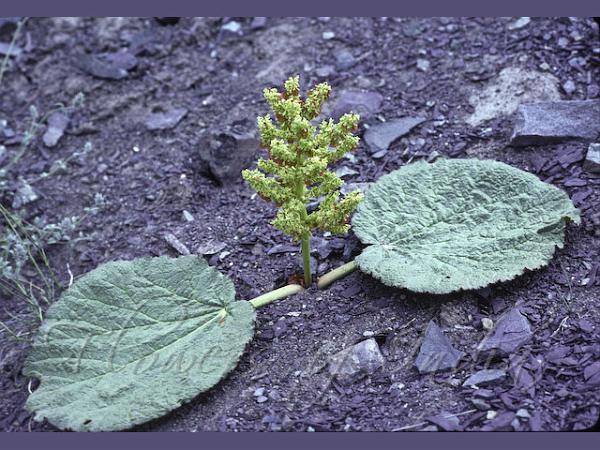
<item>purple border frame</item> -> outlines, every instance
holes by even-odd
[[[133,16],[256,16],[405,16],[525,16],[600,16],[600,2],[592,0],[505,0],[501,1],[485,0],[421,0],[417,1],[371,0],[366,1],[352,0],[305,0],[301,1],[285,0],[221,0],[217,1],[203,0],[152,0],[134,1],[112,0],[95,1],[75,0],[3,0],[0,11],[5,16],[57,16],[61,15],[80,16],[101,16],[110,15]]]

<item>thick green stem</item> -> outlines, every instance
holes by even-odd
[[[327,287],[332,283],[337,280],[347,275],[356,269],[357,266],[354,260],[329,272],[323,276],[318,279],[317,285],[319,289],[323,289]]]
[[[312,285],[312,280],[310,260],[310,235],[307,237],[302,239],[302,253],[304,273],[304,280],[306,289]]]
[[[296,284],[292,284],[277,289],[264,294],[257,297],[249,301],[254,307],[256,309],[267,305],[271,303],[289,296],[300,292],[303,290],[302,286]]]

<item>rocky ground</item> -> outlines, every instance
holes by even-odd
[[[593,427],[600,413],[600,151],[597,144],[600,133],[600,46],[598,24],[590,19],[534,19],[256,18],[214,19],[30,19],[13,47],[0,87],[0,165],[17,152],[28,125],[31,105],[43,114],[83,93],[84,105],[51,114],[29,149],[8,175],[0,200],[32,221],[56,222],[70,216],[86,217],[77,227],[82,236],[50,247],[47,252],[62,284],[107,261],[153,255],[199,253],[234,280],[239,297],[245,300],[283,284],[299,271],[298,248],[268,223],[275,210],[255,195],[238,174],[258,156],[254,117],[268,111],[260,91],[298,73],[304,86],[327,79],[334,93],[326,113],[336,116],[351,108],[361,113],[362,144],[337,167],[348,183],[361,186],[409,162],[425,158],[492,158],[528,171],[568,192],[582,214],[581,226],[568,225],[565,244],[546,268],[478,291],[441,296],[421,295],[386,287],[358,271],[324,291],[312,289],[258,311],[257,338],[250,344],[237,369],[214,389],[163,418],[138,428],[144,430],[574,430]],[[30,382],[20,373],[30,343],[0,332],[0,430],[53,430],[52,425],[35,423],[23,408]],[[359,241],[351,234],[347,237],[318,236],[313,242],[315,265],[320,274],[347,261],[361,251]],[[24,335],[33,325],[25,303],[2,293],[0,319]],[[0,54],[7,54],[15,22],[0,20]],[[356,353],[359,367],[340,365],[339,351]],[[425,352],[441,354],[435,367],[423,362]],[[101,198],[102,213],[84,215]]]

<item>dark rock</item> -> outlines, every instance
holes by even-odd
[[[503,370],[495,369],[485,369],[477,372],[470,376],[463,384],[463,386],[477,386],[489,384],[492,384],[505,378],[507,373]]]
[[[504,411],[499,414],[488,424],[481,428],[481,431],[509,431],[513,429],[512,422],[515,417],[515,413],[507,411]]]
[[[517,308],[513,308],[502,316],[498,320],[491,335],[486,336],[480,343],[477,348],[479,354],[483,357],[492,354],[500,356],[505,356],[514,352],[531,339],[533,334],[528,320],[520,312]]]
[[[517,117],[511,141],[512,146],[540,145],[573,140],[593,141],[600,136],[600,100],[586,100],[584,101],[560,101],[525,104],[520,105],[517,111]]]
[[[600,173],[600,143],[593,143],[589,145],[583,166],[584,169],[590,172]]]
[[[341,49],[334,52],[334,57],[336,62],[335,66],[338,71],[344,71],[349,69],[356,64],[356,60],[350,51],[346,49]]]
[[[252,132],[241,133],[229,132],[214,132],[202,138],[199,145],[200,158],[205,167],[204,168],[215,180],[221,183],[241,178],[241,171],[249,166],[254,160],[259,148],[260,142]]]
[[[174,128],[188,113],[187,109],[183,108],[173,108],[163,112],[155,112],[148,115],[145,122],[145,125],[148,130],[162,130]]]
[[[0,17],[0,37],[12,38],[13,35],[16,30],[20,17]]]
[[[416,359],[415,364],[420,373],[429,373],[453,368],[457,366],[464,353],[459,351],[454,348],[438,326],[432,321],[430,321],[425,332],[425,335],[418,355]]]
[[[111,53],[96,55],[89,54],[79,55],[75,60],[74,64],[83,71],[98,78],[105,79],[119,80],[128,76],[129,71],[137,66],[137,59],[133,54],[126,52]]]
[[[413,128],[424,122],[427,119],[420,117],[406,117],[393,120],[387,122],[371,126],[365,133],[364,136],[365,141],[369,147],[369,151],[373,154],[383,150],[387,150],[394,141],[410,132]]]
[[[69,121],[69,117],[62,112],[58,111],[51,114],[48,118],[48,126],[42,138],[44,143],[48,147],[55,147],[63,135],[65,130],[68,125]]]
[[[180,17],[155,17],[155,20],[161,25],[166,26],[170,26],[175,25],[180,21]]]
[[[250,25],[251,29],[255,30],[264,28],[266,26],[267,22],[267,17],[253,17],[253,18]]]
[[[332,114],[332,117],[337,120],[345,113],[353,112],[359,114],[362,120],[368,119],[375,115],[380,110],[383,100],[383,96],[376,92],[343,91],[340,95],[335,103]]]
[[[384,359],[375,340],[373,338],[362,341],[331,356],[329,360],[329,373],[333,376],[340,382],[344,384],[350,384],[365,376],[373,373],[378,369],[382,367],[384,363]]]

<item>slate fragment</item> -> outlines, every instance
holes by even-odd
[[[337,121],[343,114],[353,112],[359,114],[362,120],[366,120],[372,117],[380,110],[383,100],[383,96],[376,92],[344,91],[339,96],[336,101],[333,109],[332,116]]]
[[[350,384],[365,376],[373,373],[384,365],[384,360],[383,356],[375,339],[371,338],[360,342],[335,354],[330,358],[328,367],[330,374],[343,384]]]
[[[517,109],[516,120],[510,144],[514,146],[541,145],[574,140],[592,141],[600,136],[600,100],[584,100],[582,101],[557,101],[523,104]]]
[[[382,150],[387,150],[392,143],[409,132],[415,127],[426,121],[424,117],[404,117],[369,127],[364,135],[364,139],[368,146],[371,154],[375,153]]]
[[[115,52],[96,55],[92,54],[85,54],[77,56],[74,61],[75,66],[87,73],[98,78],[102,79],[119,80],[127,77],[130,70],[137,66],[137,58],[132,54],[128,52]]]
[[[435,372],[453,368],[457,366],[464,353],[455,349],[445,336],[440,328],[432,321],[430,321],[425,332],[425,336],[418,355],[415,362],[417,368],[421,374]]]
[[[63,135],[65,130],[69,123],[69,116],[60,111],[56,111],[49,116],[47,122],[48,126],[42,138],[44,144],[48,147],[55,147]]]
[[[173,128],[188,114],[188,110],[184,108],[171,108],[165,111],[150,113],[145,120],[145,125],[148,130],[164,130]]]
[[[491,335],[486,336],[480,343],[477,348],[479,357],[487,357],[488,355],[505,356],[514,352],[531,339],[533,334],[528,320],[520,312],[518,308],[513,308],[498,319]]]
[[[463,384],[463,386],[474,386],[489,385],[504,379],[506,377],[506,373],[504,370],[496,369],[486,369],[473,373]]]
[[[584,378],[587,385],[592,386],[600,386],[600,361],[596,361],[584,369]]]

